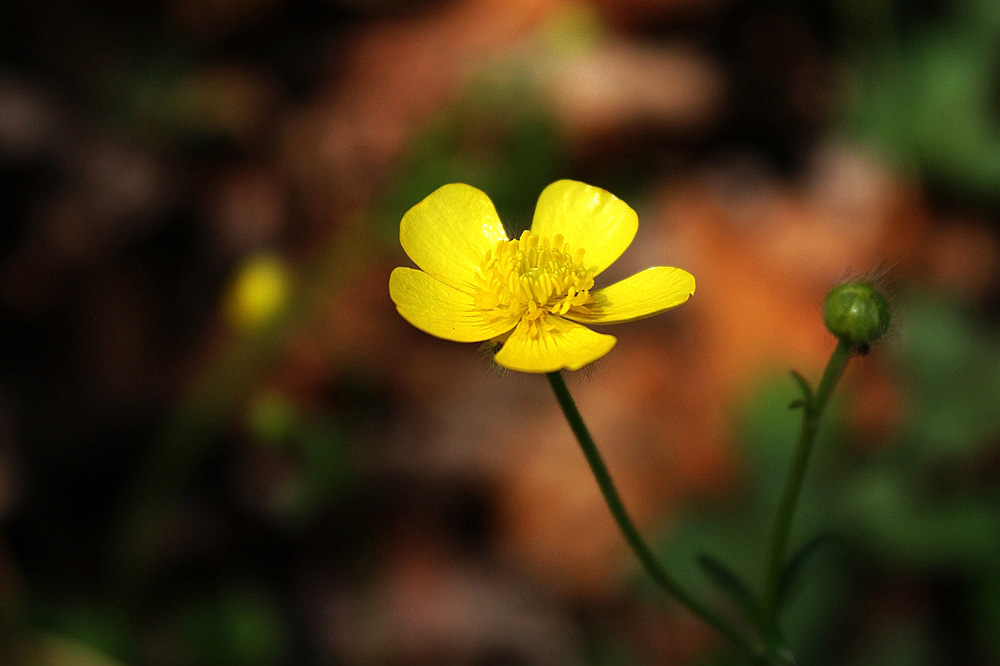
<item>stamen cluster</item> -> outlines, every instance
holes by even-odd
[[[494,248],[488,251],[481,265],[478,278],[480,290],[476,297],[476,306],[495,318],[520,317],[523,323],[543,320],[547,313],[563,315],[572,310],[586,312],[586,306],[591,300],[590,292],[594,284],[593,275],[583,265],[584,249],[580,248],[573,252],[560,233],[551,239],[526,230],[519,239],[498,242]]]

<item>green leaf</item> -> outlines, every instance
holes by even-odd
[[[774,646],[769,652],[766,657],[766,662],[767,666],[797,666],[799,663],[794,654],[788,649],[782,646]]]
[[[806,542],[788,562],[783,569],[779,583],[778,596],[778,607],[783,609],[801,589],[805,580],[802,573],[806,563],[824,546],[838,541],[838,537],[832,533],[823,533]]]
[[[716,558],[706,553],[702,553],[697,556],[698,563],[715,584],[745,611],[749,618],[755,620],[759,619],[761,611],[758,598],[740,576]]]
[[[791,370],[791,375],[799,386],[803,394],[804,404],[807,406],[812,404],[813,400],[813,392],[810,384],[806,378],[802,374],[795,370]]]

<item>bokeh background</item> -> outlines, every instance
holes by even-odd
[[[698,593],[735,612],[695,561],[709,551],[759,587],[774,508],[797,428],[791,367],[815,379],[834,344],[819,316],[825,290],[848,275],[874,276],[892,293],[896,318],[889,338],[849,368],[828,415],[793,534],[793,546],[829,533],[806,564],[785,625],[803,664],[1000,664],[1000,2],[934,0],[161,0],[9,0],[0,4],[0,664],[47,666],[302,665],[611,666],[736,663],[713,632],[650,586],[627,551],[542,377],[498,372],[475,346],[439,341],[412,328],[395,313],[386,289],[392,267],[409,264],[397,241],[401,213],[445,182],[464,181],[487,191],[512,231],[527,227],[540,189],[557,178],[573,177],[611,190],[640,212],[640,234],[607,276],[614,279],[650,265],[681,265],[698,278],[692,301],[657,318],[614,328],[619,347],[570,384],[632,512],[670,569]]]

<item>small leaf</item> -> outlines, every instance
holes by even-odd
[[[801,408],[806,406],[806,401],[800,398],[793,401],[789,404],[788,408],[791,409]]]
[[[774,654],[770,655],[770,663],[774,666],[797,666],[799,662],[791,651],[786,648],[779,648]]]
[[[795,370],[791,370],[791,375],[799,386],[803,394],[805,405],[811,404],[813,400],[813,392],[811,386],[806,378],[802,374]]]
[[[727,566],[713,556],[703,553],[697,556],[698,563],[706,573],[720,589],[728,594],[747,614],[749,618],[756,620],[760,618],[760,603],[756,596],[739,575],[734,572]]]
[[[801,589],[804,582],[802,572],[806,563],[824,546],[838,541],[837,535],[830,533],[825,533],[817,536],[805,543],[787,563],[783,569],[779,583],[778,596],[778,605],[780,609],[788,604]]]

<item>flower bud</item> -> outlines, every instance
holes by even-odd
[[[852,282],[837,286],[829,292],[824,301],[823,315],[826,326],[837,338],[857,347],[862,353],[866,352],[869,345],[887,332],[890,324],[891,316],[889,306],[885,298],[870,282]]]
[[[273,321],[275,317],[287,304],[291,282],[290,269],[281,257],[269,253],[249,257],[241,266],[229,288],[224,304],[227,317],[232,326],[243,331],[257,330]]]

